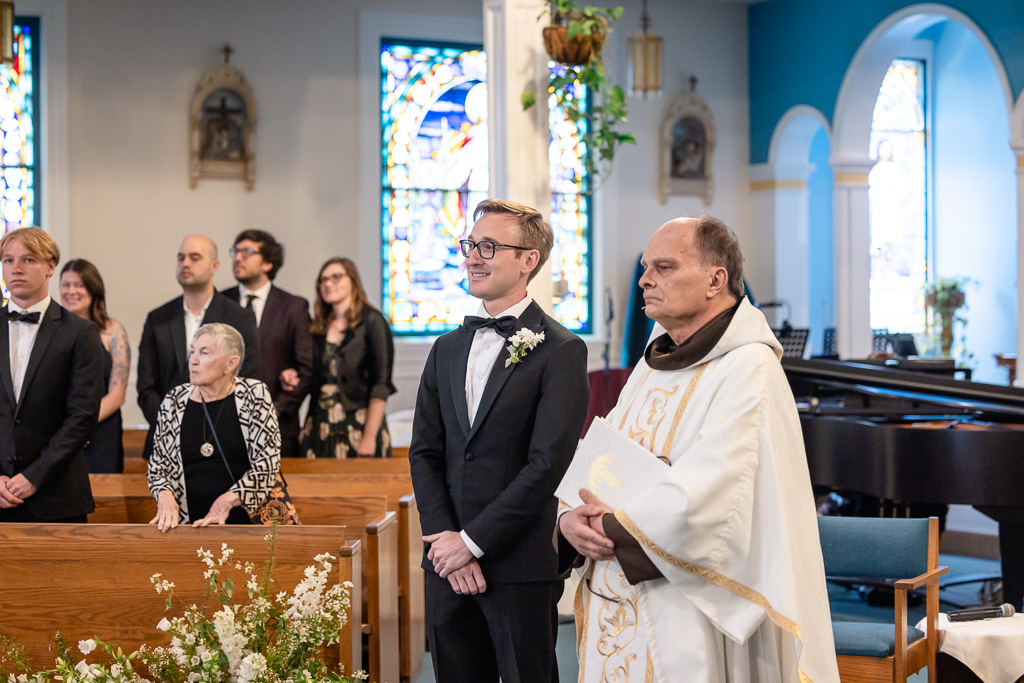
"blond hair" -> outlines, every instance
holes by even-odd
[[[51,262],[56,266],[60,260],[60,250],[56,242],[48,233],[37,227],[32,226],[14,230],[0,238],[0,257],[12,241],[19,241],[30,254],[44,261]]]
[[[487,214],[497,214],[513,216],[517,221],[520,237],[518,246],[538,251],[540,257],[537,266],[529,273],[528,282],[532,281],[549,257],[554,241],[552,229],[539,211],[524,204],[506,200],[494,199],[486,199],[478,204],[474,212],[474,221]],[[520,250],[516,250],[515,257],[520,258]]]

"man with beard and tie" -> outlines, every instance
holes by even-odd
[[[438,339],[429,354],[418,393],[410,454],[411,473],[427,547],[423,563],[426,574],[426,620],[436,680],[449,683],[533,683],[558,680],[554,648],[557,625],[557,601],[563,590],[553,532],[557,503],[553,494],[572,458],[584,422],[589,392],[586,344],[549,316],[527,294],[527,285],[548,258],[553,242],[552,230],[537,210],[513,202],[485,199],[474,211],[476,222],[468,239],[460,242],[466,261],[469,293],[482,300],[478,316],[468,316],[462,327]]]
[[[312,383],[313,349],[308,301],[277,287],[273,282],[284,262],[284,249],[271,234],[258,230],[245,230],[238,235],[230,252],[234,276],[239,284],[222,292],[227,298],[253,311],[258,329],[259,343],[259,369],[256,377],[269,387],[278,418],[281,435],[281,457],[299,457],[299,408]]]
[[[85,458],[81,452],[96,424],[105,389],[100,349],[101,341],[96,325],[67,311],[49,297],[49,281],[60,259],[59,248],[50,235],[36,227],[14,230],[0,239],[0,253],[4,282],[10,293],[10,301],[2,310],[8,327],[0,337],[0,438],[0,522],[56,522],[83,523],[94,508]]]
[[[176,276],[184,294],[149,312],[140,341],[137,374],[138,403],[150,426],[143,454],[147,460],[152,450],[153,439],[160,403],[171,388],[189,381],[188,352],[195,331],[204,324],[217,322],[228,324],[240,332],[245,343],[245,356],[239,377],[258,377],[259,350],[255,318],[251,310],[245,310],[214,289],[213,277],[219,265],[216,245],[207,236],[189,235],[184,238],[178,250]]]

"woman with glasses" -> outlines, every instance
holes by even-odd
[[[313,380],[309,413],[301,435],[302,446],[300,452],[307,457],[391,457],[391,442],[385,418],[386,399],[396,391],[391,379],[394,353],[391,331],[383,315],[369,304],[355,265],[350,259],[336,257],[328,260],[320,270],[311,329],[314,347]],[[287,386],[289,378],[282,373],[282,382]]]
[[[107,389],[102,399],[98,421],[83,452],[90,473],[121,473],[124,467],[124,454],[122,442],[122,419],[120,409],[125,401],[131,354],[128,337],[123,325],[109,316],[106,307],[104,282],[96,266],[84,259],[72,259],[62,268],[60,280],[60,296],[63,307],[78,316],[90,320],[98,327],[102,343],[101,353],[102,357],[104,385]]]

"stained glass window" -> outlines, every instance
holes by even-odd
[[[38,46],[38,19],[19,19],[14,26],[14,61],[12,65],[0,65],[0,134],[2,138],[0,164],[2,168],[2,193],[0,197],[0,218],[4,233],[22,227],[39,224],[37,197],[38,187],[38,140],[36,134],[38,119],[38,99],[36,77]]]
[[[891,64],[885,76],[875,104],[870,137],[870,154],[877,162],[869,174],[870,264],[870,324],[873,329],[885,328],[892,332],[920,333],[925,330],[926,321],[923,289],[928,277],[927,187],[928,163],[924,78],[926,65],[922,60],[896,59]]]
[[[468,294],[464,265],[457,243],[471,232],[473,211],[489,192],[487,123],[486,56],[479,45],[423,43],[419,41],[384,39],[381,45],[381,181],[383,309],[397,335],[439,334],[453,329],[479,308],[479,301]],[[574,180],[582,178],[584,146],[578,142],[578,130],[559,109],[549,107],[551,130],[550,160],[552,201],[551,222],[556,238],[550,261],[559,299],[554,308],[556,317],[574,331],[590,332],[590,195]]]
[[[580,141],[581,133],[585,134],[587,123],[584,118],[575,123],[570,121],[551,93],[548,104],[550,137],[549,148],[549,170],[552,198],[550,222],[554,233],[554,245],[551,256],[552,277],[555,283],[555,295],[554,316],[568,328],[579,333],[591,332],[590,259],[590,237],[591,199],[589,183],[584,167],[586,145]],[[580,100],[580,111],[585,114],[589,103],[585,88],[577,82],[573,95]],[[549,64],[552,74],[564,75],[566,67],[553,62]]]

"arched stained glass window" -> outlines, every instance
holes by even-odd
[[[870,137],[870,155],[878,161],[869,174],[870,266],[870,324],[873,329],[885,328],[890,332],[924,332],[926,321],[923,289],[928,276],[927,182],[928,172],[925,96],[925,61],[915,59],[896,59],[891,64],[885,76],[875,104]]]
[[[381,45],[382,255],[383,309],[397,335],[440,334],[456,328],[467,314],[475,314],[480,302],[468,294],[459,242],[471,232],[473,211],[489,192],[487,123],[486,58],[480,45],[428,43],[384,38]],[[578,142],[578,130],[558,108],[549,107],[551,130],[550,159],[552,203],[551,222],[556,238],[550,261],[559,301],[554,306],[555,317],[577,332],[590,332],[590,197],[575,181],[582,178],[584,146]]]
[[[458,241],[471,231],[473,210],[486,196],[489,188],[487,136],[486,58],[479,46],[453,45],[432,45],[384,39],[381,50],[382,94],[382,202],[384,311],[396,334],[438,334],[456,328],[467,314],[475,313],[479,303],[468,294]]]
[[[38,139],[36,135],[38,124],[38,90],[36,80],[38,60],[38,20],[31,18],[23,19],[19,18],[14,27],[14,61],[12,65],[0,65],[0,133],[2,140],[0,147],[0,165],[2,169],[2,193],[0,197],[0,218],[4,234],[14,229],[39,224],[37,196],[38,188]]]

